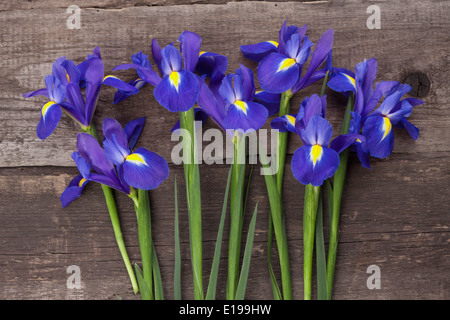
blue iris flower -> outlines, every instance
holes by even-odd
[[[299,133],[304,145],[297,149],[294,154],[292,159],[291,166],[294,177],[301,183],[306,185],[310,184],[314,186],[318,186],[322,185],[324,180],[333,176],[337,169],[340,161],[338,153],[333,149],[329,147],[330,140],[333,132],[330,123],[320,115],[314,115],[309,120],[305,129]]]
[[[100,50],[97,46],[91,55],[88,56],[85,61],[77,65],[72,61],[62,57],[56,60],[52,66],[52,74],[45,77],[46,88],[23,94],[25,98],[41,95],[46,97],[50,100],[43,105],[41,109],[41,117],[37,127],[37,134],[40,139],[44,140],[54,131],[60,120],[63,110],[83,128],[88,128],[91,124],[96,107],[97,102],[100,89],[103,84],[117,88],[125,92],[137,92],[136,88],[111,75],[104,76],[104,66],[100,54]],[[84,96],[81,92],[84,87]]]
[[[410,86],[405,84],[401,84],[388,95],[377,109],[367,117],[363,125],[362,132],[366,138],[368,150],[371,156],[378,158],[386,158],[393,152],[394,140],[393,126],[400,128],[406,128],[407,131],[414,140],[417,140],[419,135],[419,129],[409,122],[407,119],[412,112],[413,107],[424,102],[417,99],[405,99],[401,100],[402,96],[411,90]]]
[[[390,155],[393,149],[393,134],[392,127],[405,128],[414,139],[418,138],[419,130],[406,119],[411,113],[413,107],[424,102],[414,98],[407,98],[400,101],[401,97],[412,89],[407,85],[401,84],[397,81],[380,81],[373,87],[377,72],[377,60],[373,58],[359,63],[356,67],[354,73],[341,69],[333,75],[328,83],[329,87],[335,91],[347,94],[352,92],[355,97],[355,105],[348,134],[340,136],[333,141],[333,147],[337,150],[342,150],[350,146],[353,151],[357,152],[358,157],[364,167],[370,168],[369,155],[379,158],[384,158]],[[375,109],[384,96],[383,101],[379,108]]]
[[[120,70],[132,68],[136,69],[139,77],[129,83],[134,85],[140,89],[146,82],[154,86],[154,95],[156,99],[160,104],[171,112],[186,111],[193,107],[196,103],[199,92],[198,81],[195,73],[209,77],[212,85],[218,84],[227,67],[228,59],[224,56],[213,53],[200,51],[202,40],[200,36],[195,33],[189,31],[185,31],[179,36],[180,48],[180,52],[172,43],[161,49],[156,39],[152,39],[152,47],[151,47],[153,59],[160,74],[152,69],[152,66],[147,56],[141,52],[132,56],[132,63],[120,65],[112,70]],[[118,90],[115,99],[115,103],[122,101],[132,94]]]
[[[90,181],[94,181],[103,184],[120,191],[128,195],[132,194],[134,188],[149,190],[157,188],[169,175],[168,165],[164,158],[141,147],[133,151],[145,123],[145,118],[136,119],[128,123],[124,129],[115,119],[105,118],[103,125],[103,133],[104,137],[103,148],[93,136],[85,133],[77,134],[77,151],[73,153],[72,157],[76,164],[80,174],[72,180],[60,197],[63,208],[80,196],[86,184]]]
[[[316,94],[304,99],[301,104],[297,115],[289,114],[272,120],[271,125],[273,129],[277,129],[281,132],[293,132],[299,135],[304,145],[295,151],[291,166],[295,178],[302,184],[311,184],[314,186],[321,186],[324,180],[333,176],[339,165],[339,155],[344,149],[339,141],[343,139],[339,136],[330,142],[332,135],[332,127],[325,118],[327,105],[325,95],[320,97]],[[357,134],[356,138],[363,138],[361,135]],[[354,138],[350,143],[354,143]]]
[[[316,93],[310,97],[306,97],[302,102],[299,109],[297,115],[289,114],[273,119],[271,123],[271,127],[280,131],[281,132],[285,132],[287,131],[296,133],[300,135],[301,131],[305,130],[306,127],[310,119],[315,115],[326,116],[326,110],[327,106],[326,101],[326,95],[319,97]]]
[[[292,94],[325,77],[327,71],[326,67],[319,69],[319,67],[327,61],[331,52],[332,48],[334,33],[331,28],[323,34],[318,41],[312,54],[311,53],[313,44],[306,35],[307,26],[300,28],[294,25],[286,26],[287,21],[285,21],[279,33],[279,42],[271,41],[267,41],[257,44],[241,46],[241,50],[244,56],[259,63],[257,73],[259,81],[263,90],[271,93],[281,93],[291,90]],[[309,68],[302,77],[302,72],[303,66],[311,55]]]
[[[231,129],[246,132],[260,129],[264,125],[267,120],[269,112],[265,106],[255,101],[255,88],[253,72],[248,68],[241,64],[240,68],[236,70],[234,74],[228,74],[224,76],[219,87],[212,87],[205,82],[202,77],[198,77],[200,91],[197,103],[201,110],[214,120],[222,130]]]

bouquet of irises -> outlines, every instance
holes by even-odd
[[[258,64],[255,77],[252,69],[242,64],[229,74],[228,58],[224,55],[202,50],[202,38],[196,33],[184,30],[178,38],[179,46],[172,42],[162,48],[155,38],[151,44],[151,59],[141,51],[131,56],[131,62],[117,66],[113,70],[135,69],[137,76],[126,83],[113,75],[105,75],[99,47],[78,65],[62,56],[53,63],[51,74],[45,78],[45,88],[24,94],[26,98],[41,95],[50,100],[42,106],[40,120],[37,126],[37,136],[44,141],[55,129],[64,111],[80,128],[72,158],[79,172],[60,197],[63,208],[80,196],[88,181],[101,184],[117,243],[135,294],[140,293],[142,299],[164,299],[163,286],[155,247],[152,240],[149,190],[155,189],[169,177],[169,166],[165,159],[143,147],[136,147],[146,121],[144,117],[133,119],[123,126],[112,118],[103,119],[101,139],[93,120],[101,85],[114,86],[117,90],[112,102],[117,104],[137,94],[148,85],[152,87],[155,100],[168,111],[178,113],[179,121],[170,129],[182,139],[184,178],[189,226],[193,287],[193,297],[198,300],[216,298],[219,264],[225,220],[229,216],[226,298],[232,300],[245,298],[258,208],[256,204],[248,229],[243,258],[241,251],[247,200],[253,168],[248,162],[247,138],[268,123],[277,134],[275,152],[276,170],[268,169],[266,154],[260,150],[269,203],[267,252],[268,266],[274,299],[293,300],[290,260],[282,195],[285,163],[289,133],[297,133],[303,145],[294,152],[291,163],[292,175],[305,186],[303,216],[303,269],[304,299],[312,299],[312,278],[314,247],[316,251],[317,283],[317,299],[331,299],[338,244],[338,230],[340,210],[348,159],[351,151],[356,154],[363,167],[370,168],[369,157],[386,158],[393,152],[394,128],[406,129],[413,139],[418,139],[419,130],[407,120],[414,107],[424,102],[413,98],[401,98],[412,89],[396,81],[381,81],[376,83],[377,61],[373,58],[357,64],[355,71],[334,67],[332,61],[334,32],[329,28],[315,43],[308,38],[306,26],[287,25],[286,20],[279,31],[278,41],[269,40],[260,43],[241,46],[242,55]],[[207,290],[203,286],[201,170],[199,165],[197,131],[209,117],[233,142],[233,156],[224,193],[223,206]],[[142,269],[138,264],[131,265],[123,239],[113,189],[127,194],[132,200],[136,213]],[[327,118],[327,88],[345,95],[348,101],[339,134],[333,138],[333,129]],[[181,299],[181,271],[178,216],[177,185],[175,179],[175,256],[174,299]],[[321,91],[304,98],[295,114],[290,111],[291,97],[317,82],[321,83]],[[323,204],[326,199],[331,218],[328,252],[325,248],[323,230]],[[281,273],[281,290],[272,267],[272,238],[274,234],[276,242]],[[256,78],[262,90],[256,90]]]

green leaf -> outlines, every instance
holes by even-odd
[[[240,136],[236,134],[234,142],[234,156],[232,166],[232,172],[230,188],[230,215],[228,250],[228,268],[226,296],[226,300],[234,300],[239,279],[239,270],[241,254],[242,225],[244,218],[245,177],[246,163],[246,135]]]
[[[320,187],[309,184],[305,188],[305,195],[303,215],[303,253],[304,265],[303,269],[304,281],[304,300],[311,300],[312,276],[312,272],[314,249],[315,232],[316,228],[316,219],[319,203]]]
[[[135,272],[137,276],[137,279],[140,291],[142,301],[143,300],[152,300],[151,297],[151,292],[150,288],[148,284],[144,279],[142,272],[142,271],[138,265],[136,264],[134,265],[135,269]]]
[[[175,177],[174,189],[175,199],[175,259],[174,282],[174,300],[181,300],[181,256],[180,247],[179,224],[178,202],[177,189],[177,182]]]
[[[150,289],[153,288],[153,277],[152,273],[153,269],[152,254],[152,244],[150,206],[148,194],[148,190],[138,189],[137,188],[138,196],[137,218],[138,222],[138,236],[141,255],[143,270],[142,274],[145,280],[148,284]],[[153,301],[153,292],[149,291],[150,296]]]
[[[152,243],[152,254],[153,272],[155,296],[155,300],[164,300],[163,288],[160,270],[159,264],[157,256],[156,249],[154,245],[154,243]]]
[[[204,300],[202,269],[203,267],[202,250],[202,235],[201,194],[199,167],[197,160],[196,162],[197,153],[195,125],[194,124],[195,117],[193,107],[185,112],[180,112],[180,128],[185,129],[189,136],[183,136],[182,142],[183,146],[183,156],[187,198],[189,221],[189,230],[190,240],[191,260],[193,276],[194,292],[194,296],[195,300]]]
[[[243,300],[245,296],[245,293],[247,285],[248,277],[250,266],[251,256],[253,245],[254,236],[256,224],[257,212],[258,204],[256,204],[251,222],[250,222],[244,254],[242,266],[239,280],[236,292],[235,299],[238,300]]]
[[[333,188],[330,179],[327,179],[325,183],[327,198],[328,209],[329,215],[329,222],[331,223],[333,211]]]
[[[317,278],[317,300],[327,300],[327,296],[328,290],[327,285],[326,262],[326,257],[324,241],[323,228],[323,210],[322,197],[323,196],[319,195],[319,203],[316,220],[316,229],[315,233],[316,249],[316,256]]]
[[[220,259],[222,241],[224,225],[226,215],[228,199],[228,196],[230,185],[232,169],[230,168],[228,176],[225,194],[223,204],[222,212],[219,227],[216,243],[214,254],[213,262],[212,264],[209,282],[206,295],[206,300],[216,300],[216,291],[218,274]]]
[[[243,215],[244,215],[245,209],[247,205],[248,196],[251,182],[251,180],[253,173],[253,169],[254,169],[253,165],[254,164],[250,165],[250,170],[247,183],[246,191],[244,201],[243,211]]]
[[[269,272],[273,291],[274,300],[282,300],[282,296],[272,267],[271,257],[272,253],[273,231],[273,226],[272,219],[271,215],[269,215],[268,228],[268,236],[267,255]]]
[[[288,300],[292,300],[292,287],[290,271],[289,251],[285,225],[281,198],[277,186],[275,178],[267,164],[268,162],[267,156],[264,152],[260,152],[263,173],[265,180],[270,206],[270,212],[277,245],[278,252],[281,270],[281,280],[283,296],[283,299]],[[275,293],[274,300],[278,294],[276,291],[280,292],[272,271],[271,276],[271,280]],[[269,270],[272,268],[269,264]],[[260,150],[264,150],[261,147],[260,145]]]

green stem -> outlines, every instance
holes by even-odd
[[[194,298],[197,300],[204,300],[202,272],[202,224],[200,186],[199,168],[196,162],[196,157],[197,151],[195,138],[195,124],[194,109],[192,108],[185,112],[180,112],[180,127],[182,130],[183,142],[183,158],[187,197],[189,220],[190,246],[191,250],[191,260],[193,272],[194,290]]]
[[[323,82],[320,96],[322,97],[325,93],[326,88],[328,80],[329,75],[329,71],[327,71],[324,78]]]
[[[341,199],[346,175],[349,152],[349,148],[340,153],[340,164],[334,176],[333,183],[333,197],[332,214],[330,228],[329,247],[327,261],[327,280],[328,290],[327,295],[329,300],[331,300],[337,251],[338,239],[338,228],[340,212]],[[348,133],[351,117],[351,113],[354,101],[354,97],[352,93],[349,98],[342,125],[341,134],[345,134]]]
[[[142,262],[142,271],[144,279],[147,283],[149,288],[150,300],[154,300],[153,291],[153,272],[152,249],[151,223],[149,199],[147,190],[137,189],[137,195],[132,193],[133,194],[129,196],[134,200],[137,217],[138,233],[139,244]]]
[[[288,137],[288,132],[279,132],[278,139],[278,170],[276,176],[277,189],[280,195],[280,199],[281,199],[283,179],[285,163]],[[290,100],[293,95],[290,90],[282,93],[280,103],[279,118],[289,113],[290,109]]]
[[[269,221],[269,230],[271,230],[272,224],[276,239],[281,270],[281,278],[283,297],[284,300],[292,300],[292,288],[290,270],[290,263],[289,259],[287,238],[286,234],[285,221],[282,204],[282,193],[284,170],[285,165],[287,148],[288,132],[279,132],[278,139],[278,148],[277,152],[278,162],[278,169],[275,175],[276,185],[278,196],[272,198],[278,198],[278,201],[271,201],[271,218]],[[281,95],[279,115],[281,117],[289,113],[290,107],[290,100],[293,95],[289,89]],[[269,248],[268,252],[271,252],[271,243],[269,243]]]
[[[292,300],[292,289],[290,269],[289,251],[284,217],[283,212],[281,197],[278,198],[279,201],[270,201],[271,198],[269,198],[271,209],[271,213],[272,221],[276,239],[281,271],[281,280],[283,296],[283,300]],[[272,199],[276,199],[276,197],[272,197]]]
[[[116,241],[121,255],[126,267],[132,286],[134,294],[138,294],[137,293],[139,289],[136,277],[132,266],[128,256],[121,230],[119,217],[114,197],[113,190],[109,187],[105,185],[101,184],[110,217],[112,224]],[[82,128],[83,132],[90,134],[98,140],[99,138],[95,128],[92,124],[91,126],[86,128]]]
[[[303,232],[304,254],[304,300],[311,300],[312,274],[313,252],[314,247],[315,229],[315,225],[316,219],[319,200],[320,190],[320,186],[315,187],[310,184],[308,184],[305,189],[305,197],[303,217]]]
[[[229,237],[228,260],[228,273],[226,295],[226,299],[234,301],[239,279],[239,267],[241,248],[242,225],[243,221],[244,195],[245,161],[246,157],[245,136],[240,136],[237,132],[234,138],[234,158],[232,166],[232,171],[230,191],[230,226]]]

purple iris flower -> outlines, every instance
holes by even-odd
[[[319,115],[325,118],[327,105],[326,102],[326,95],[319,97],[316,93],[310,97],[306,97],[302,102],[299,109],[297,115],[289,114],[273,119],[271,123],[271,127],[280,131],[281,132],[285,132],[287,131],[296,133],[300,135],[301,131],[305,130],[306,127],[310,119],[315,115]]]
[[[23,94],[25,98],[41,95],[46,97],[50,100],[44,104],[41,110],[41,117],[37,129],[37,134],[40,139],[44,140],[54,131],[60,120],[63,110],[84,129],[90,126],[96,107],[99,92],[102,85],[105,84],[117,88],[126,92],[137,92],[136,88],[111,75],[104,76],[104,67],[99,48],[97,46],[91,55],[89,55],[85,61],[77,65],[72,61],[62,57],[58,59],[53,63],[52,70],[52,74],[45,78],[46,88]],[[81,89],[84,89],[85,94],[83,95]]]
[[[363,167],[370,168],[369,155],[380,158],[384,158],[390,155],[393,149],[393,139],[392,124],[398,128],[406,128],[413,138],[417,139],[419,130],[405,119],[410,115],[412,107],[423,103],[423,101],[413,98],[408,98],[400,101],[400,97],[411,90],[410,86],[401,84],[397,81],[380,81],[373,87],[377,72],[377,60],[373,58],[359,63],[355,69],[355,73],[347,72],[342,69],[334,74],[328,83],[329,87],[335,91],[347,94],[353,92],[355,99],[355,105],[348,134],[340,136],[333,141],[333,147],[337,150],[342,150],[350,145],[352,150],[356,152]],[[374,110],[384,96],[384,101],[378,109]]]
[[[255,101],[255,91],[254,78],[252,70],[240,64],[240,68],[236,70],[234,74],[227,74],[223,79],[219,88],[212,88],[200,77],[198,77],[200,91],[198,99],[198,104],[201,110],[214,120],[222,130],[232,129],[245,132],[253,130],[257,130],[264,125],[268,117],[268,111],[266,107]]]
[[[424,102],[420,100],[412,98],[408,98],[401,100],[402,96],[411,90],[410,86],[406,84],[400,84],[387,96],[379,107],[365,119],[362,130],[363,135],[366,137],[368,150],[371,156],[378,158],[386,158],[393,152],[394,139],[393,126],[400,128],[406,128],[407,131],[414,140],[417,140],[419,135],[419,129],[409,122],[407,119],[412,112],[413,107]]]
[[[193,107],[196,103],[199,92],[198,81],[195,73],[208,76],[211,80],[211,84],[217,84],[226,70],[228,61],[226,57],[212,53],[200,51],[202,40],[200,36],[195,33],[189,31],[185,31],[179,36],[178,40],[180,43],[180,52],[172,43],[161,49],[157,41],[153,38],[152,45],[152,55],[160,75],[152,69],[152,66],[146,55],[141,52],[132,56],[133,63],[120,65],[112,70],[120,70],[133,68],[137,71],[139,78],[143,83],[136,81],[139,79],[133,80],[136,85],[141,87],[144,83],[148,83],[154,86],[154,95],[156,99],[160,104],[171,112],[186,111]],[[119,91],[116,95],[115,103],[121,101],[131,94]]]
[[[300,28],[294,25],[286,26],[287,21],[285,21],[279,33],[279,42],[269,41],[251,45],[241,46],[241,50],[245,57],[249,58],[259,63],[257,73],[259,81],[263,90],[271,93],[281,93],[291,90],[292,94],[310,85],[320,79],[324,78],[326,72],[326,68],[318,69],[322,64],[326,62],[332,48],[334,34],[331,28],[323,34],[318,41],[314,51],[311,55],[311,50],[313,44],[306,35],[307,26]],[[310,55],[311,57],[310,65],[304,75],[301,77],[303,66],[308,59]]]
[[[157,188],[169,175],[168,165],[164,158],[144,148],[138,148],[133,151],[145,123],[145,118],[136,119],[128,123],[124,129],[115,119],[105,118],[103,125],[103,133],[104,137],[103,148],[93,136],[85,133],[79,133],[77,137],[77,151],[73,153],[72,157],[76,164],[80,174],[73,179],[61,196],[61,202],[64,207],[80,196],[87,182],[94,181],[103,184],[120,191],[128,195],[132,194],[134,188],[149,190]]]
[[[305,184],[311,183],[314,187],[322,184],[324,180],[332,176],[339,166],[339,153],[345,149],[339,141],[342,140],[341,136],[336,137],[330,144],[330,140],[332,136],[332,129],[330,123],[325,119],[327,104],[325,95],[320,97],[316,94],[304,99],[301,104],[297,115],[290,114],[279,117],[272,120],[271,125],[273,129],[277,129],[281,132],[293,132],[299,135],[305,145],[297,149],[292,160],[292,170],[295,177],[300,183]],[[362,135],[356,135],[352,141],[348,142],[348,140],[342,141],[349,143],[345,147],[354,142],[355,138],[362,138]]]
[[[322,185],[324,180],[333,176],[339,166],[339,154],[333,149],[329,147],[330,140],[333,132],[330,124],[326,119],[319,115],[314,115],[309,120],[305,129],[300,132],[300,136],[304,144],[299,148],[295,152],[292,159],[291,166],[294,177],[301,183],[306,185],[310,184],[314,186],[318,186]]]

